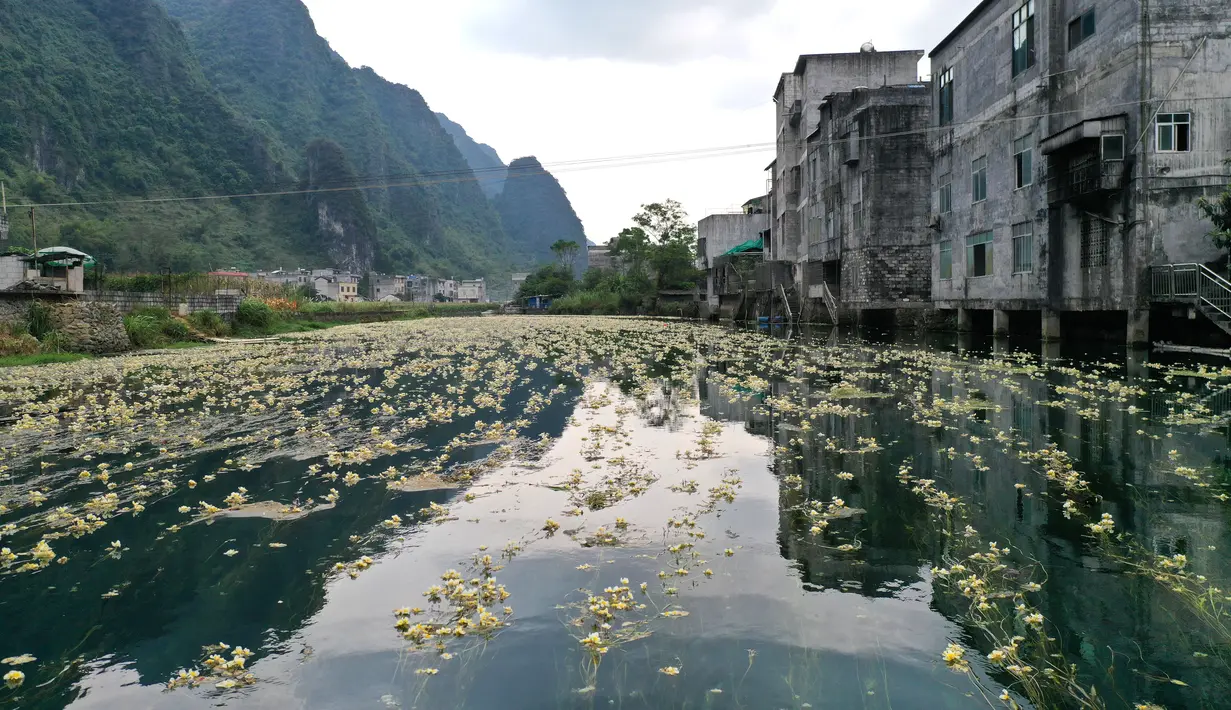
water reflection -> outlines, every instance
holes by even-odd
[[[1000,692],[1027,707],[1011,673],[985,660],[995,646],[966,616],[966,601],[938,587],[934,569],[951,563],[966,524],[1045,570],[1046,582],[1033,601],[1083,684],[1095,687],[1105,707],[1231,708],[1229,639],[1198,623],[1181,598],[1148,576],[1135,575],[1090,536],[1087,519],[1067,515],[1065,492],[1022,455],[1055,445],[1090,484],[1087,504],[1158,555],[1182,555],[1211,580],[1231,577],[1228,505],[1211,495],[1231,482],[1226,423],[1178,423],[1185,410],[1225,413],[1225,402],[1203,377],[1159,370],[1137,352],[1045,350],[1028,342],[881,334],[855,342],[847,333],[776,328],[768,345],[729,342],[720,331],[688,331],[698,353],[646,352],[640,371],[613,357],[597,356],[582,369],[594,378],[586,385],[544,368],[520,371],[501,421],[517,419],[536,395],[567,385],[521,432],[527,440],[547,435],[550,449],[487,472],[467,488],[397,493],[379,485],[349,487],[343,505],[293,521],[222,519],[169,532],[179,505],[196,506],[202,491],[185,489],[158,501],[143,518],[116,517],[104,535],[125,541],[121,557],[0,579],[0,611],[6,620],[0,654],[31,653],[61,677],[22,689],[20,707],[186,707],[218,702],[237,707],[541,708],[546,707],[970,708],[1001,705]],[[512,593],[513,622],[486,643],[459,643],[455,659],[413,652],[393,629],[393,609],[424,603],[422,593],[447,569],[462,569],[483,547],[495,553],[511,541],[522,547],[498,576]],[[572,606],[624,579],[647,584],[647,638],[611,649],[591,675]],[[223,696],[206,688],[162,693],[161,684],[217,640],[256,649],[257,686]],[[482,462],[496,446],[447,447],[492,413],[463,415],[424,430],[420,448],[348,467],[373,480],[384,467],[426,463],[448,450],[452,464]],[[255,498],[286,501],[319,496],[325,488],[305,472],[319,456],[269,455],[242,479]],[[588,483],[622,469],[623,459],[658,478],[651,489],[570,515],[569,478],[581,471]],[[900,478],[902,467],[961,500],[961,517],[941,515]],[[239,444],[186,459],[181,475],[199,481],[253,448]],[[951,641],[969,650],[972,672],[989,697],[940,659]],[[734,475],[741,485],[736,501],[699,512],[707,490]],[[633,522],[618,546],[584,546],[599,525],[614,530],[617,518]],[[361,554],[378,561],[354,581],[329,571]],[[837,500],[843,510],[817,535],[814,503]],[[87,559],[91,541],[57,540],[56,553]],[[417,512],[433,503],[449,507],[449,521],[433,525]],[[341,395],[333,388],[304,406],[321,412]],[[396,514],[416,523],[384,534],[381,522]],[[703,538],[666,523],[694,516]],[[918,415],[938,400],[956,406],[939,414]],[[675,604],[689,615],[670,619],[655,613]],[[695,546],[696,558],[668,552],[683,542]],[[450,379],[423,383],[424,388],[447,393]],[[543,532],[546,517],[560,520],[560,534]],[[360,374],[375,384],[384,374],[374,367]],[[712,438],[718,455],[705,455],[705,439]],[[379,419],[357,415],[357,430]],[[1106,394],[1130,387],[1124,402]],[[439,666],[438,677],[414,673]],[[1180,475],[1181,465],[1206,477]]]

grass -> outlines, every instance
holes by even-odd
[[[30,355],[17,355],[0,357],[0,367],[11,367],[74,362],[91,358],[90,355],[78,353],[42,353]]]

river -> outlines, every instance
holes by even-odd
[[[217,347],[0,371],[0,674],[0,707],[40,708],[790,708],[1231,708],[1231,461],[1228,428],[1231,367],[1119,352],[859,333],[742,331],[692,323],[618,318],[507,317],[346,326],[273,344]]]

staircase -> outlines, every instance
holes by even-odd
[[[1193,306],[1223,331],[1231,337],[1231,282],[1201,264],[1190,263],[1153,266],[1151,270],[1151,300],[1161,303],[1185,303]]]
[[[838,305],[836,299],[829,288],[828,283],[822,280],[821,284],[822,299],[827,309],[830,321],[834,326],[838,325]]]

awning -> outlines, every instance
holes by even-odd
[[[739,245],[725,252],[722,256],[731,256],[754,251],[763,251],[763,240],[759,237],[758,239],[750,240]]]
[[[1040,150],[1042,154],[1047,155],[1087,139],[1096,139],[1105,134],[1125,134],[1127,129],[1127,117],[1123,114],[1118,115],[1088,119],[1045,138],[1040,144]]]
[[[81,265],[90,266],[95,264],[95,259],[91,256],[74,248],[66,247],[51,247],[38,250],[32,260],[38,263],[55,266],[72,266]]]

